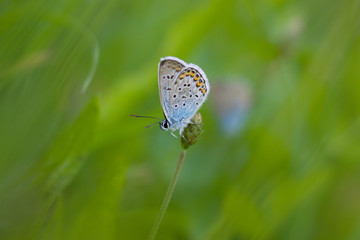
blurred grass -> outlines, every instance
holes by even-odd
[[[71,1],[1,1],[0,9],[0,239],[144,239],[148,235],[175,167],[180,145],[178,140],[156,128],[144,130],[149,121],[129,118],[129,114],[161,116],[157,85],[157,65],[160,57],[173,55],[201,66],[212,83],[216,81],[220,84],[229,77],[246,78],[253,87],[254,96],[252,108],[243,132],[231,137],[225,135],[219,128],[211,97],[201,110],[205,126],[204,136],[189,152],[169,209],[159,230],[158,239],[360,239],[360,118],[360,67],[360,4],[358,0],[282,1],[227,1],[86,1]]]

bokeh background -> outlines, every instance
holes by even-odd
[[[156,127],[148,129],[143,127],[155,122],[151,119],[130,118],[129,114],[162,117],[157,84],[157,68],[160,57],[175,56],[198,65],[205,71],[212,86],[209,98],[201,109],[204,125],[202,139],[189,149],[173,198],[158,233],[157,239],[352,239],[360,238],[360,1],[311,0],[257,0],[165,1],[40,0],[16,1],[5,0],[0,2],[0,239],[146,239],[157,214],[176,165],[180,149],[180,141]]]

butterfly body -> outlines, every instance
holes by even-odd
[[[179,130],[181,135],[183,130],[191,121],[191,120],[197,112],[205,100],[209,92],[210,86],[207,77],[201,68],[194,64],[189,64],[175,57],[166,57],[161,59],[159,65],[158,80],[160,99],[165,119],[160,124],[160,128],[163,130],[169,130],[173,133],[174,131]]]

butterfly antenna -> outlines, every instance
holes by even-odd
[[[149,118],[161,120],[161,121],[164,120],[156,117],[146,116],[134,115],[130,114],[130,116],[135,117]]]
[[[156,124],[160,123],[161,121],[157,122],[156,122],[152,124],[145,127],[145,128],[149,128]]]

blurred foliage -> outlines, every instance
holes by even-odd
[[[157,88],[157,65],[160,57],[171,55],[199,65],[206,73],[211,83],[222,84],[227,78],[244,79],[252,86],[253,98],[242,132],[226,135],[220,126],[211,95],[201,110],[204,124],[204,135],[189,151],[174,195],[156,239],[360,239],[360,66],[360,4],[358,0],[337,1],[333,0],[209,1],[114,1],[84,0],[64,1],[15,1],[3,0],[0,6],[0,239],[146,239],[157,214],[180,152],[180,141],[156,128],[143,129],[151,120],[130,118],[129,113],[162,117]]]

